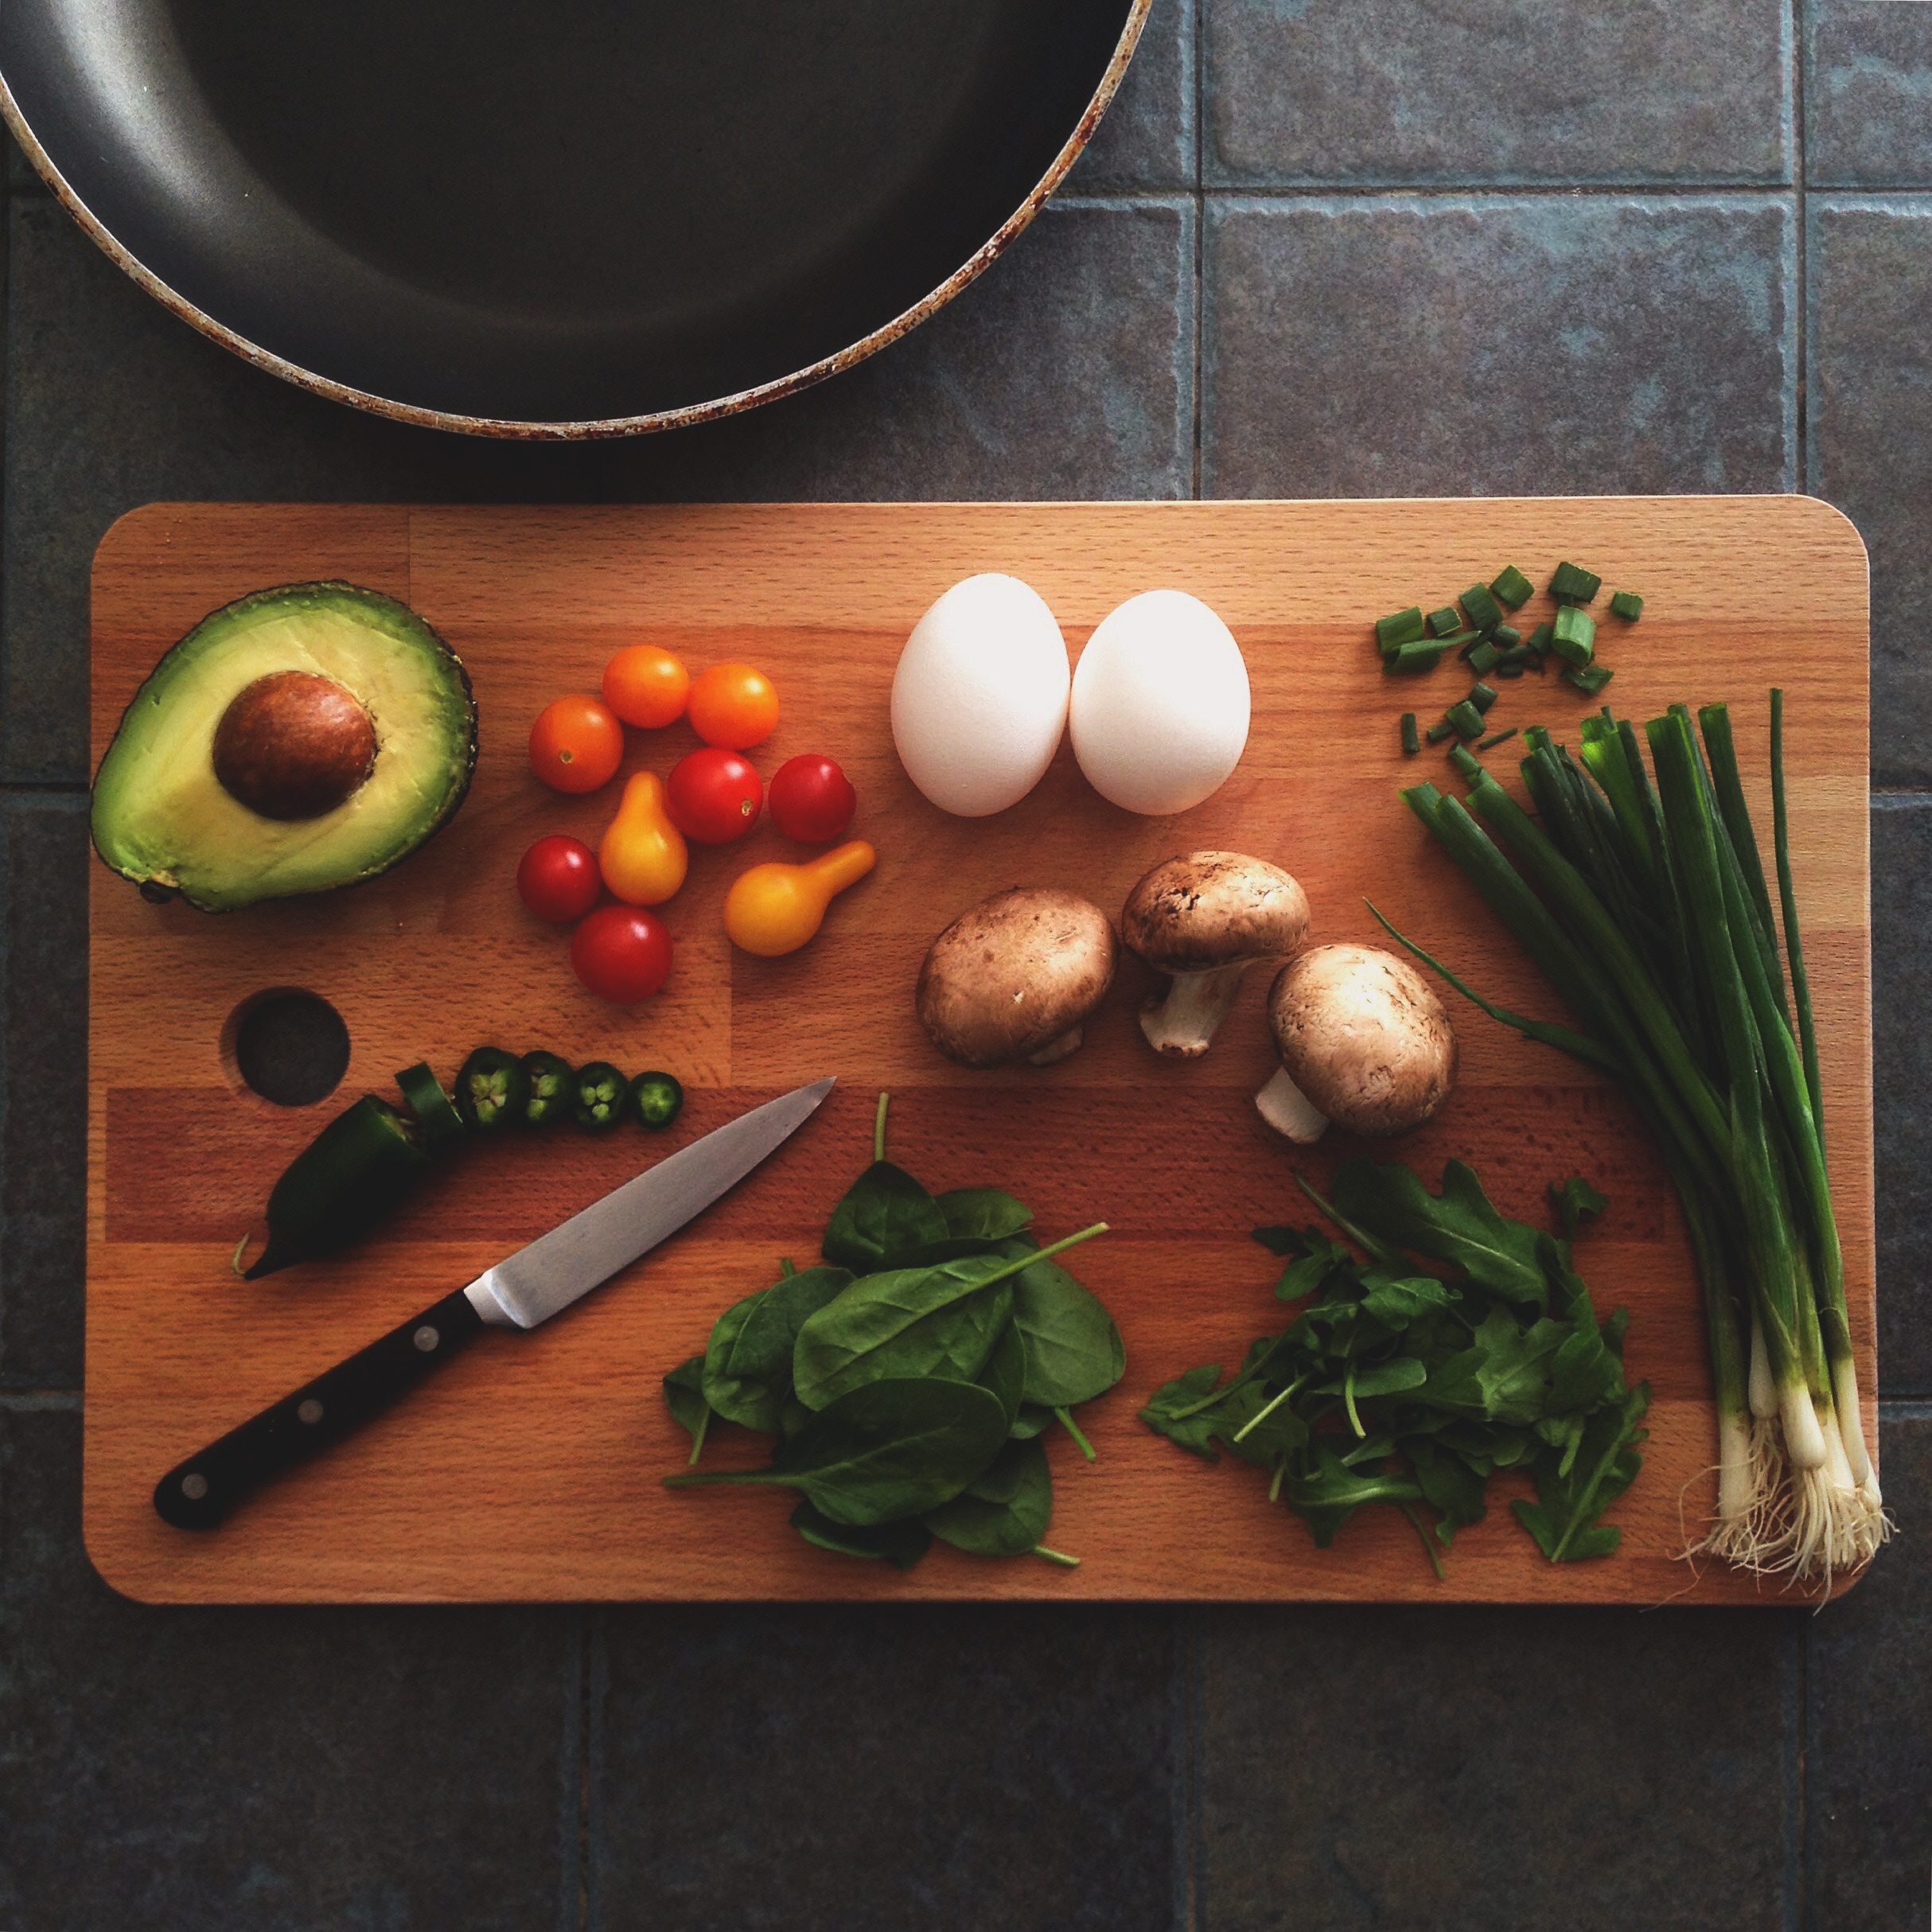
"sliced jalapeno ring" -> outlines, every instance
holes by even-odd
[[[464,1130],[463,1122],[427,1062],[419,1062],[400,1071],[394,1077],[404,1100],[412,1112],[426,1147],[434,1150],[447,1145],[460,1138]]]
[[[630,1085],[630,1108],[634,1116],[645,1128],[657,1132],[668,1127],[676,1119],[684,1104],[684,1095],[681,1085],[674,1076],[659,1069],[641,1073]]]
[[[619,1069],[606,1061],[592,1061],[578,1070],[575,1077],[571,1116],[576,1125],[585,1131],[602,1133],[615,1127],[622,1117],[629,1094],[629,1081]]]
[[[575,1100],[575,1072],[568,1062],[555,1054],[539,1050],[523,1055],[521,1064],[529,1085],[523,1113],[524,1124],[534,1129],[554,1126],[569,1117]]]
[[[529,1080],[519,1058],[500,1048],[485,1046],[473,1051],[464,1062],[456,1082],[455,1107],[465,1124],[473,1131],[488,1133],[522,1124]]]

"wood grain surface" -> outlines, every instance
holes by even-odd
[[[407,600],[461,653],[475,680],[483,748],[471,797],[454,823],[396,871],[358,889],[216,917],[151,904],[98,864],[92,869],[85,1537],[113,1587],[143,1601],[946,1598],[1790,1602],[1715,1568],[1676,1560],[1712,1500],[1714,1435],[1692,1260],[1665,1173],[1619,1095],[1587,1070],[1455,1004],[1463,1078],[1439,1119],[1393,1149],[1330,1138],[1299,1154],[1262,1126],[1248,1100],[1271,1069],[1259,971],[1207,1058],[1170,1064],[1144,1046],[1134,1015],[1152,977],[1128,959],[1081,1052],[1053,1069],[968,1073],[937,1058],[913,1017],[911,987],[929,939],[983,894],[1018,882],[1073,886],[1113,912],[1147,866],[1179,850],[1231,846],[1276,859],[1304,882],[1319,939],[1377,939],[1364,897],[1508,1006],[1550,1014],[1552,999],[1394,795],[1442,760],[1401,757],[1396,719],[1463,695],[1455,669],[1400,685],[1380,676],[1367,621],[1519,563],[1540,586],[1564,556],[1603,573],[1599,639],[1618,711],[1642,719],[1674,700],[1731,702],[1751,803],[1768,839],[1766,686],[1786,687],[1795,869],[1813,972],[1852,1326],[1870,1389],[1873,1343],[1865,555],[1850,524],[1812,499],[1809,498],[513,508],[154,504],[122,519],[101,543],[93,573],[93,754],[162,651],[220,603],[276,582],[339,576]],[[1505,1212],[1542,1221],[1546,1182],[1582,1170],[1611,1201],[1578,1257],[1601,1307],[1630,1307],[1629,1369],[1654,1389],[1642,1474],[1612,1513],[1624,1539],[1613,1559],[1547,1565],[1493,1487],[1490,1517],[1459,1537],[1440,1583],[1395,1512],[1365,1510],[1324,1553],[1245,1465],[1206,1466],[1146,1430],[1135,1412],[1161,1381],[1280,1325],[1273,1262],[1248,1230],[1300,1213],[1291,1178],[1366,1151],[1404,1157],[1433,1182],[1446,1157],[1469,1158]],[[1082,1413],[1100,1458],[1089,1467],[1055,1430],[1053,1541],[1081,1567],[974,1559],[941,1545],[910,1576],[811,1549],[787,1528],[788,1491],[663,1489],[686,1453],[658,1389],[725,1305],[810,1257],[829,1206],[865,1159],[874,1096],[893,1091],[893,1153],[933,1188],[1003,1184],[1032,1203],[1044,1238],[1107,1219],[1075,1266],[1116,1314],[1129,1357],[1123,1385]],[[695,849],[690,882],[667,910],[678,953],[664,993],[632,1010],[594,1000],[571,976],[565,936],[524,914],[512,878],[526,843],[552,829],[597,838],[617,793],[563,800],[529,775],[526,731],[550,698],[594,687],[614,649],[648,637],[704,663],[747,658],[773,676],[785,714],[758,765],[823,750],[851,775],[879,862],[804,952],[773,962],[732,953],[719,925],[723,893],[744,865],[790,852],[767,824],[738,849]],[[891,750],[886,703],[896,653],[923,609],[957,578],[992,568],[1022,575],[1046,597],[1076,649],[1117,601],[1161,584],[1193,590],[1221,612],[1247,653],[1255,700],[1247,755],[1218,794],[1178,819],[1137,819],[1101,801],[1063,751],[1033,795],[992,820],[948,819],[911,789]],[[759,1099],[828,1072],[841,1086],[790,1145],[688,1231],[537,1332],[489,1332],[421,1392],[342,1447],[266,1490],[212,1535],[169,1529],[148,1501],[162,1470],[638,1169]],[[423,1057],[446,1077],[481,1042],[675,1071],[691,1099],[668,1136],[561,1137],[470,1149],[356,1253],[247,1284],[228,1266],[281,1167],[339,1107]],[[346,1081],[317,1107],[279,1108],[241,1086],[229,1046],[236,1009],[274,987],[308,987],[339,1008],[353,1040]],[[1589,702],[1552,676],[1503,684],[1491,726],[1545,723],[1569,738]],[[685,725],[632,735],[626,767],[663,769],[696,742]],[[764,1440],[720,1427],[707,1463],[754,1464]],[[1634,628],[1603,609],[1619,586],[1647,598]]]

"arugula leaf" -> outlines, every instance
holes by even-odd
[[[924,1246],[946,1240],[951,1232],[941,1206],[912,1175],[889,1161],[876,1160],[861,1173],[835,1208],[826,1229],[821,1250],[825,1260],[862,1274],[902,1267]]]
[[[1385,1474],[1379,1465],[1373,1468],[1352,1467],[1344,1463],[1330,1448],[1319,1442],[1315,1443],[1313,1469],[1287,1475],[1281,1486],[1281,1499],[1307,1522],[1318,1548],[1330,1548],[1337,1533],[1359,1507],[1371,1502],[1412,1503],[1426,1499],[1419,1483],[1412,1478]]]
[[[1333,1192],[1341,1213],[1393,1245],[1459,1267],[1472,1280],[1513,1303],[1544,1307],[1548,1290],[1537,1248],[1539,1231],[1504,1218],[1490,1202],[1472,1169],[1456,1160],[1445,1163],[1440,1195],[1431,1195],[1412,1170],[1396,1163],[1380,1166],[1359,1159],[1346,1163],[1334,1177]]]
[[[1403,1451],[1425,1499],[1442,1513],[1435,1532],[1445,1549],[1452,1546],[1455,1531],[1481,1521],[1486,1513],[1486,1471],[1476,1469],[1439,1439],[1419,1435],[1405,1440]]]
[[[1607,1200],[1589,1182],[1579,1176],[1572,1176],[1560,1186],[1552,1182],[1548,1190],[1562,1221],[1567,1238],[1574,1241],[1584,1214],[1600,1215],[1607,1206]]]
[[[1053,1508],[1051,1473],[1043,1445],[1038,1439],[1008,1441],[988,1469],[952,1500],[925,1513],[922,1522],[935,1536],[959,1548],[973,1553],[995,1556],[1023,1555],[1037,1547],[1046,1533]]]
[[[917,1519],[906,1519],[865,1528],[838,1523],[822,1513],[808,1499],[801,1499],[789,1521],[808,1543],[832,1552],[890,1563],[902,1571],[910,1571],[930,1548],[932,1533]]]
[[[1599,1521],[1606,1509],[1629,1486],[1641,1464],[1634,1447],[1648,1435],[1638,1425],[1647,1408],[1650,1393],[1646,1382],[1630,1389],[1619,1404],[1599,1411],[1584,1428],[1579,1449],[1567,1463],[1551,1451],[1538,1457],[1533,1468],[1539,1500],[1533,1504],[1518,1498],[1513,1510],[1552,1563],[1612,1554],[1620,1544],[1621,1529]]]

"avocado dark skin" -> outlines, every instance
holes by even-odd
[[[218,725],[212,747],[216,777],[228,794],[262,816],[282,822],[316,818],[341,804],[366,781],[373,766],[376,746],[373,725],[362,704],[341,685],[314,673],[289,670],[256,679],[232,700]]]

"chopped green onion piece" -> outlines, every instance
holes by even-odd
[[[1537,625],[1525,641],[1525,645],[1529,652],[1540,656],[1550,649],[1553,632],[1553,625],[1546,621]]]
[[[1490,582],[1489,587],[1500,602],[1513,610],[1520,608],[1533,593],[1530,580],[1513,564],[1505,567]]]
[[[1485,639],[1470,651],[1467,660],[1472,672],[1478,677],[1486,676],[1499,662],[1502,654],[1492,642]]]
[[[1394,649],[1403,644],[1423,638],[1425,629],[1424,617],[1419,606],[1377,619],[1375,626],[1378,648],[1385,652]]]
[[[1463,779],[1472,781],[1482,774],[1484,769],[1478,759],[1463,745],[1459,742],[1451,746],[1448,755],[1451,765]]]
[[[1425,672],[1434,669],[1446,653],[1447,644],[1441,640],[1424,640],[1406,643],[1385,654],[1382,661],[1384,672],[1391,674],[1408,674]]]
[[[1609,607],[1613,615],[1630,621],[1637,621],[1641,613],[1644,601],[1641,594],[1620,590],[1613,594]]]
[[[1484,732],[1483,713],[1473,701],[1466,699],[1451,707],[1446,714],[1444,720],[1459,738],[1471,739],[1479,738]]]
[[[1579,608],[1567,606],[1558,611],[1552,624],[1552,649],[1571,664],[1581,668],[1589,664],[1593,653],[1595,621]]]
[[[1424,735],[1428,742],[1431,745],[1438,743],[1444,738],[1454,734],[1455,727],[1447,719],[1430,727]]]
[[[1491,633],[1491,640],[1501,651],[1514,647],[1523,641],[1521,632],[1510,625],[1501,625]]]
[[[1607,685],[1614,674],[1609,667],[1595,663],[1580,666],[1567,665],[1562,674],[1565,680],[1578,689],[1592,696],[1599,695]]]
[[[1601,578],[1566,561],[1559,564],[1548,586],[1551,595],[1561,603],[1586,604],[1592,602],[1600,589]]]
[[[1427,621],[1429,631],[1436,637],[1447,637],[1458,631],[1461,625],[1460,614],[1452,605],[1440,608],[1429,613]]]
[[[1490,671],[1490,676],[1512,679],[1518,679],[1524,676],[1527,665],[1521,660],[1512,662],[1506,656]]]
[[[1502,609],[1486,586],[1478,582],[1462,593],[1459,600],[1467,622],[1476,629],[1486,632],[1501,622],[1503,616]]]
[[[1511,727],[1494,734],[1480,742],[1478,746],[1478,750],[1486,750],[1517,735],[1519,727]]]
[[[1400,734],[1402,749],[1405,754],[1413,754],[1418,753],[1420,748],[1416,715],[1412,712],[1404,712],[1400,720]]]
[[[1494,687],[1485,683],[1479,682],[1472,687],[1467,700],[1476,707],[1478,711],[1486,714],[1496,700],[1498,695]]]

